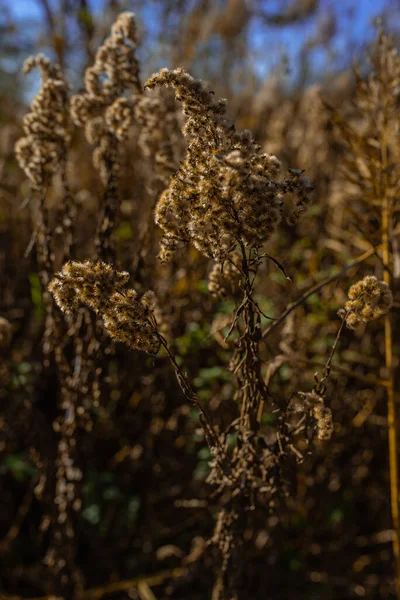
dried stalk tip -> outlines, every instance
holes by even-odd
[[[131,348],[153,353],[158,352],[159,344],[153,312],[155,300],[154,293],[149,291],[139,296],[135,290],[125,288],[129,281],[129,273],[116,271],[112,266],[100,261],[93,263],[89,261],[82,263],[69,261],[50,283],[49,289],[59,307],[65,312],[75,311],[80,305],[87,305],[103,317],[105,329],[114,340],[124,343]]]
[[[114,140],[122,141],[126,139],[132,122],[134,111],[134,104],[132,99],[125,96],[128,91],[133,95],[140,94],[142,90],[139,78],[139,64],[136,57],[136,47],[137,41],[135,17],[133,13],[125,12],[120,15],[112,27],[111,34],[97,52],[94,64],[85,71],[85,91],[71,98],[71,117],[76,124],[85,128],[85,134],[89,143],[96,146],[93,155],[94,166],[100,173],[103,183],[106,184],[109,176],[109,166],[111,162],[118,163],[117,157],[110,141],[110,135]]]
[[[68,93],[69,88],[58,65],[53,65],[44,55],[40,54],[35,57],[28,58],[24,65],[24,72],[28,73],[35,68],[39,69],[42,80],[41,88],[31,103],[31,111],[23,118],[23,127],[25,136],[19,139],[14,147],[17,160],[34,187],[39,188],[45,184],[46,178],[52,176],[57,172],[60,163],[65,157],[66,145],[70,137],[69,104]]]
[[[110,265],[100,261],[94,263],[90,261],[80,262],[69,261],[54,278],[49,286],[49,290],[53,295],[56,302],[63,312],[71,312],[76,310],[79,306],[83,304],[88,306],[98,313],[102,313],[110,303],[110,299],[113,293],[124,289],[129,280],[129,273],[125,272],[118,272]]]
[[[122,342],[132,349],[142,350],[151,353],[157,353],[160,344],[155,332],[155,326],[150,319],[153,315],[153,302],[151,296],[152,292],[148,292],[140,297],[132,288],[122,293],[118,292],[113,294],[110,300],[109,308],[103,314],[105,328],[111,337],[116,341]]]
[[[325,406],[323,397],[318,394],[314,389],[313,391],[308,393],[300,392],[297,394],[301,397],[303,404],[296,406],[296,412],[308,412],[314,420],[316,435],[319,440],[326,440],[331,438],[334,429],[331,409]]]
[[[220,299],[226,298],[227,290],[233,291],[239,284],[241,273],[240,269],[241,265],[241,259],[240,254],[236,251],[229,253],[228,247],[226,250],[226,258],[221,261],[215,261],[209,275],[208,284],[208,289],[212,295]]]
[[[352,286],[348,292],[349,299],[344,308],[338,311],[339,316],[344,319],[348,328],[354,329],[361,323],[366,323],[387,314],[393,302],[392,294],[387,283],[383,281],[379,281],[375,276],[367,276]]]
[[[310,187],[306,185],[304,179],[292,176],[280,182],[276,178],[281,168],[277,157],[259,153],[260,148],[254,141],[250,131],[237,132],[232,122],[225,116],[226,100],[217,100],[201,81],[194,79],[182,69],[171,70],[163,69],[146,82],[145,87],[168,86],[175,90],[176,99],[182,103],[183,111],[188,118],[182,132],[190,138],[186,156],[158,202],[155,213],[156,222],[163,229],[160,257],[162,261],[170,260],[175,249],[180,244],[192,243],[201,253],[220,261],[225,255],[221,250],[224,240],[229,240],[228,245],[261,246],[269,237],[281,219],[283,194],[293,194],[299,199],[297,208],[300,215],[300,205],[305,204]]]

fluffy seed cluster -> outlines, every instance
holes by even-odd
[[[86,261],[82,263],[70,261],[64,265],[61,271],[57,274],[49,285],[49,289],[53,295],[58,306],[65,312],[75,311],[82,304],[88,306],[103,317],[106,330],[113,339],[126,344],[131,348],[153,353],[157,352],[159,345],[153,322],[154,294],[150,291],[140,296],[134,289],[126,289],[129,279],[129,273],[116,271],[112,266],[101,261],[95,262]]]
[[[375,276],[366,276],[364,279],[359,281],[351,287],[348,294],[349,300],[345,305],[344,309],[340,309],[338,313],[341,318],[344,319],[348,328],[353,329],[357,327],[360,323],[366,323],[376,319],[386,314],[392,305],[393,299],[390,289],[387,283],[383,281],[379,281]]]
[[[215,261],[209,275],[208,282],[208,288],[211,294],[219,299],[223,299],[227,294],[227,288],[233,291],[236,285],[239,283],[241,274],[240,269],[241,258],[238,252],[234,251],[226,254],[226,258],[221,262]]]
[[[44,56],[40,54],[35,57],[28,58],[24,65],[24,72],[28,73],[35,68],[39,69],[42,81],[41,89],[31,103],[31,111],[23,118],[23,127],[25,135],[17,141],[15,148],[17,160],[34,187],[39,188],[43,186],[47,177],[52,176],[57,170],[61,161],[65,155],[65,147],[70,135],[69,109],[68,86],[58,65],[54,65]]]
[[[173,105],[173,99],[169,98],[162,90],[157,90],[157,92],[152,94],[143,94],[137,98],[135,105],[135,119],[140,126],[138,134],[138,144],[145,158],[154,162],[156,167],[155,175],[159,178],[164,187],[168,185],[170,177],[176,170],[178,162],[175,156],[177,146],[179,149],[179,141],[176,135],[179,130],[176,123],[176,109]]]
[[[110,155],[113,145],[110,141],[110,136],[119,141],[126,139],[133,118],[134,108],[133,100],[125,96],[126,92],[139,93],[141,89],[139,78],[139,64],[135,56],[137,39],[135,18],[133,13],[125,12],[120,15],[112,27],[111,34],[97,52],[94,64],[85,71],[85,91],[71,98],[71,117],[76,124],[85,128],[86,137],[89,143],[96,146],[93,156],[94,166],[100,173],[102,179],[105,184],[109,176],[110,162],[115,162],[115,157]]]
[[[221,259],[221,243],[225,240],[250,246],[260,246],[267,240],[281,218],[282,198],[285,193],[296,193],[305,202],[309,188],[295,176],[281,182],[276,179],[280,169],[280,163],[274,156],[259,153],[260,148],[254,141],[250,132],[246,131],[237,132],[231,121],[225,117],[226,100],[215,100],[213,93],[200,81],[193,78],[182,69],[171,70],[163,69],[146,82],[145,87],[168,86],[175,90],[176,99],[182,103],[183,111],[187,119],[182,132],[190,138],[185,158],[158,202],[155,215],[156,221],[165,233],[161,243],[160,259],[168,261],[179,243],[191,243],[201,252],[210,257]]]
[[[331,409],[325,406],[323,397],[322,397],[314,390],[307,393],[301,392],[298,393],[302,400],[302,405],[296,406],[296,412],[308,412],[314,420],[315,424],[316,435],[319,440],[326,440],[330,438],[333,432],[333,426],[332,413]]]

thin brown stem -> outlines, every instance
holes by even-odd
[[[203,425],[205,425],[205,433],[208,441],[210,441],[213,447],[217,447],[222,450],[217,434],[207,414],[198,397],[192,388],[187,376],[185,375],[177,362],[175,357],[170,350],[167,342],[163,336],[158,332],[156,332],[157,337],[167,354],[174,367],[177,380],[180,387],[186,398],[195,405],[202,415]]]
[[[389,453],[390,486],[391,508],[394,532],[393,547],[396,570],[396,585],[397,597],[400,598],[400,520],[398,496],[399,485],[398,468],[398,453],[396,409],[394,383],[392,331],[390,315],[388,313],[385,317],[384,329],[385,337],[385,363],[388,373],[388,379],[389,385],[387,389],[388,405],[388,431]],[[385,269],[384,272],[384,280],[390,287],[391,283],[391,277],[389,269],[390,261],[390,213],[389,200],[386,195],[382,200],[382,258]]]
[[[376,253],[376,248],[372,248],[364,253],[357,259],[345,267],[336,274],[311,287],[299,298],[288,306],[279,318],[275,322],[265,329],[261,336],[264,341],[278,326],[282,324],[292,311],[302,304],[312,295],[320,291],[322,288],[340,278],[350,269],[357,266]]]
[[[344,315],[341,324],[339,328],[333,345],[330,354],[326,363],[324,371],[322,381],[321,379],[320,384],[321,386],[328,377],[329,377],[331,370],[331,363],[332,361],[337,348],[340,337],[345,323],[345,317]]]

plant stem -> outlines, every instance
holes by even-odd
[[[259,427],[258,417],[261,416],[262,406],[267,396],[267,391],[261,373],[261,364],[258,354],[261,336],[260,317],[256,309],[257,305],[252,299],[254,278],[251,282],[249,262],[244,244],[240,243],[242,255],[242,265],[243,279],[242,283],[243,291],[242,313],[245,331],[240,336],[238,350],[241,359],[241,368],[237,370],[236,375],[240,392],[241,403],[240,408],[240,428],[243,434],[255,433]]]
[[[391,505],[391,509],[394,532],[393,545],[396,573],[396,587],[397,597],[400,598],[400,522],[398,496],[399,483],[398,476],[398,455],[396,409],[394,384],[393,367],[392,330],[391,324],[390,314],[385,315],[384,329],[385,335],[385,362],[388,373],[387,378],[389,384],[387,388],[388,406],[388,430],[389,452],[390,485]],[[386,194],[382,200],[382,259],[384,267],[384,280],[391,288],[389,235],[390,229],[390,209],[388,196]]]
[[[201,421],[203,426],[204,432],[210,445],[210,451],[213,447],[220,449],[220,455],[223,456],[223,451],[217,434],[211,423],[206,411],[202,405],[198,397],[192,388],[188,379],[181,369],[177,362],[175,357],[169,349],[167,341],[160,333],[156,331],[156,334],[161,344],[165,350],[170,360],[174,367],[177,380],[180,387],[186,398],[196,406],[200,412],[202,417]],[[220,466],[225,470],[225,464]],[[219,462],[220,462],[220,458],[216,457]]]

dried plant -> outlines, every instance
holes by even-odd
[[[53,268],[55,257],[51,244],[51,234],[46,196],[53,177],[60,172],[64,186],[64,202],[65,256],[68,256],[72,242],[72,230],[73,208],[69,200],[69,190],[65,175],[67,146],[70,138],[69,99],[68,93],[69,89],[59,66],[53,65],[42,54],[35,57],[30,57],[25,63],[23,72],[28,73],[35,67],[41,71],[42,87],[31,103],[31,111],[24,118],[24,130],[25,136],[19,139],[15,147],[17,160],[31,182],[34,202],[33,213],[35,224],[35,240],[42,287],[46,290]],[[54,325],[50,298],[45,290],[44,297],[47,314],[47,320],[44,341],[45,353],[49,354],[52,345],[51,338],[54,331]]]
[[[105,187],[103,203],[103,215],[99,225],[96,243],[100,259],[112,260],[115,256],[111,238],[117,216],[118,175],[120,168],[120,145],[127,137],[134,115],[134,97],[142,92],[139,77],[139,65],[135,55],[137,39],[134,15],[127,12],[120,15],[112,28],[111,35],[97,51],[94,64],[85,71],[85,91],[71,98],[71,116],[76,125],[84,127],[88,142],[94,145],[93,162]],[[131,97],[126,97],[129,92]]]
[[[323,398],[314,390],[307,393],[301,392],[298,393],[302,401],[301,405],[295,408],[296,412],[301,412],[306,413],[308,412],[315,422],[317,438],[321,440],[325,440],[331,437],[333,430],[332,412],[330,408],[325,407]]]
[[[379,270],[383,272],[383,281],[379,281],[372,275],[353,285],[349,292],[349,301],[341,314],[350,328],[384,315],[385,360],[387,378],[389,446],[391,505],[394,531],[393,546],[396,568],[396,583],[397,597],[400,598],[400,524],[398,490],[399,486],[398,471],[398,428],[396,416],[396,392],[393,353],[393,324],[388,310],[392,304],[399,276],[398,272],[393,272],[397,259],[398,215],[399,179],[399,104],[400,58],[392,41],[379,25],[378,37],[371,58],[372,72],[365,80],[357,73],[357,92],[355,104],[357,117],[363,125],[358,132],[336,110],[328,106],[347,150],[343,161],[344,179],[350,182],[353,200],[359,207],[364,209],[365,219],[360,225],[358,233],[371,244],[381,250]],[[369,220],[375,220],[380,224],[372,236],[368,227]]]
[[[219,259],[224,258],[223,245],[243,245],[246,249],[263,246],[281,219],[282,196],[286,193],[296,194],[298,198],[292,218],[301,213],[300,207],[306,203],[307,195],[311,188],[300,178],[296,176],[280,181],[276,179],[280,166],[279,162],[275,157],[259,153],[259,148],[248,131],[236,132],[234,125],[225,115],[226,104],[224,100],[216,100],[201,81],[195,80],[181,69],[170,71],[165,68],[146,82],[145,87],[167,86],[174,88],[176,97],[182,103],[183,111],[187,118],[183,131],[190,139],[185,159],[158,203],[156,209],[156,222],[164,231],[160,256],[161,260],[167,261],[178,244],[191,242],[201,252],[207,256]]]
[[[155,353],[162,345],[173,365],[179,384],[186,397],[200,409],[202,427],[212,455],[211,471],[208,480],[215,488],[214,498],[222,498],[229,492],[230,500],[220,507],[215,532],[209,543],[220,550],[222,563],[212,598],[236,597],[245,547],[243,536],[250,513],[267,502],[274,512],[275,497],[282,493],[279,477],[281,467],[291,456],[302,459],[301,453],[295,448],[293,436],[297,435],[299,427],[287,424],[288,415],[297,411],[286,402],[274,400],[269,393],[261,372],[260,345],[262,339],[261,320],[263,313],[254,297],[254,288],[258,270],[266,257],[280,266],[277,260],[262,252],[262,248],[281,219],[282,198],[286,194],[297,195],[297,200],[288,221],[294,223],[302,213],[311,188],[301,171],[292,171],[287,179],[280,181],[276,178],[280,165],[276,158],[258,154],[259,149],[249,132],[237,133],[233,125],[225,116],[225,102],[215,100],[203,84],[179,69],[173,72],[163,70],[145,84],[150,88],[161,84],[174,86],[177,98],[182,101],[187,120],[183,132],[190,137],[186,158],[158,202],[155,221],[164,229],[160,259],[166,261],[179,243],[192,243],[199,251],[216,260],[210,279],[210,292],[219,295],[226,294],[225,286],[218,279],[218,270],[226,281],[235,281],[241,297],[224,340],[237,331],[229,367],[234,376],[236,391],[234,396],[240,415],[224,433],[218,433],[158,329],[153,310],[153,295],[147,291],[143,296],[125,288],[130,276],[102,262],[67,263],[48,287],[63,311],[76,310],[82,302],[102,316],[107,332],[117,341],[121,341],[133,348]],[[303,395],[303,409],[313,420],[318,439],[328,439],[333,429],[331,411],[325,407],[322,396],[334,348],[317,391]],[[278,425],[273,443],[267,443],[260,431],[261,418],[265,407],[278,413]],[[228,446],[228,434],[236,431],[236,443],[232,452]]]
[[[348,292],[349,299],[344,308],[339,311],[339,315],[345,320],[347,327],[354,329],[361,323],[366,323],[387,314],[393,302],[392,294],[387,283],[383,281],[378,281],[375,276],[367,276],[362,280],[353,285]]]
[[[56,259],[63,261],[73,249],[73,221],[75,210],[66,175],[67,150],[70,139],[71,123],[69,113],[69,88],[59,66],[51,64],[49,60],[40,55],[25,62],[25,73],[36,67],[40,68],[42,79],[42,87],[32,102],[31,111],[24,119],[25,136],[18,141],[15,148],[17,159],[30,180],[35,203],[33,215],[37,224],[35,239],[40,278],[46,312],[46,318],[43,343],[44,367],[48,370],[55,368],[57,383],[56,399],[61,414],[55,420],[52,428],[59,433],[56,452],[56,458],[51,475],[48,463],[49,457],[42,456],[39,448],[31,449],[41,470],[42,484],[37,487],[37,496],[43,500],[48,495],[53,495],[54,505],[48,508],[42,522],[43,529],[47,529],[52,521],[51,535],[53,540],[44,562],[58,575],[59,589],[70,595],[79,583],[80,575],[75,566],[75,546],[69,542],[74,536],[76,515],[81,507],[78,488],[82,473],[75,463],[76,437],[77,382],[63,352],[68,343],[67,329],[60,320],[47,287],[52,276]],[[58,257],[52,244],[51,228],[47,200],[54,176],[61,176],[63,190],[61,203],[62,221],[61,231],[64,235],[63,249]]]
[[[159,343],[154,331],[155,327],[151,322],[154,305],[154,293],[149,291],[140,296],[132,289],[124,289],[130,277],[128,273],[115,271],[111,266],[99,261],[93,264],[88,261],[84,263],[69,262],[65,265],[59,275],[55,277],[48,287],[53,294],[59,307],[66,313],[78,308],[80,304],[87,305],[104,318],[105,329],[114,340],[125,343],[131,348],[151,352],[157,352]]]
[[[57,173],[61,162],[65,159],[66,143],[68,142],[70,125],[68,115],[68,87],[60,68],[56,65],[52,65],[48,59],[42,55],[35,57],[30,57],[25,63],[23,72],[28,73],[35,68],[39,68],[42,78],[42,86],[31,105],[31,112],[24,117],[24,128],[25,136],[18,141],[15,148],[17,159],[34,187],[39,189],[47,184],[49,177]]]

